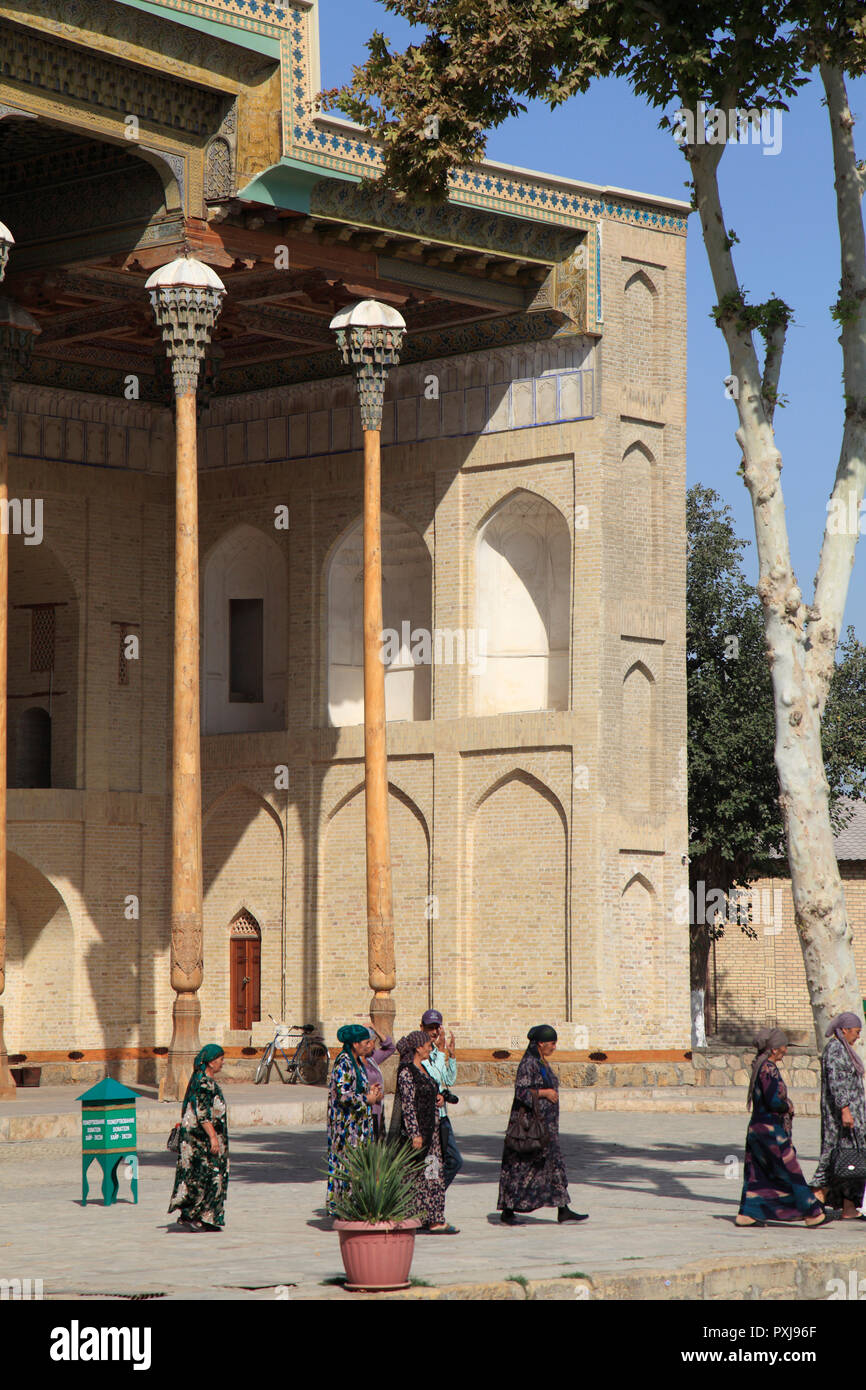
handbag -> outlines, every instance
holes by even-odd
[[[521,1105],[515,1106],[512,1110],[505,1133],[505,1147],[522,1158],[537,1159],[543,1155],[550,1142],[550,1135],[540,1113],[537,1095],[533,1091],[532,1111]]]
[[[859,1185],[861,1192],[866,1182],[866,1149],[861,1147],[853,1130],[848,1137],[842,1137],[832,1151],[830,1167],[833,1180],[839,1184]]]
[[[181,1126],[179,1122],[172,1127],[166,1142],[166,1149],[177,1154],[180,1149],[180,1132]]]

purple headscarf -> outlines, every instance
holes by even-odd
[[[410,1061],[416,1051],[430,1041],[428,1035],[419,1029],[412,1032],[398,1040],[397,1048],[402,1062]]]
[[[864,1076],[864,1066],[863,1062],[844,1037],[841,1031],[844,1028],[862,1028],[862,1020],[851,1011],[841,1013],[831,1020],[825,1031],[825,1038],[835,1037],[840,1041],[847,1052],[859,1076]]]

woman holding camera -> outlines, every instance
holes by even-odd
[[[423,1226],[430,1234],[456,1234],[458,1230],[445,1221],[445,1188],[439,1119],[439,1089],[437,1084],[426,1072],[423,1065],[430,1055],[432,1040],[423,1030],[417,1030],[398,1040],[397,1047],[400,1056],[394,1106],[389,1133],[390,1141],[407,1142],[424,1161],[413,1181],[415,1199],[411,1216],[421,1220]]]

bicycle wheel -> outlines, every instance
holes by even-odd
[[[255,1080],[255,1084],[267,1084],[269,1081],[271,1068],[273,1061],[273,1049],[269,1047],[260,1061],[256,1071]]]
[[[327,1049],[319,1044],[309,1044],[303,1059],[298,1062],[298,1079],[302,1084],[311,1085],[321,1085],[326,1082],[329,1056]]]

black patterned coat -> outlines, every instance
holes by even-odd
[[[563,1207],[568,1205],[567,1177],[559,1143],[559,1103],[541,1098],[538,1103],[540,1116],[550,1134],[550,1142],[539,1159],[524,1157],[515,1153],[505,1145],[502,1162],[497,1209],[509,1208],[518,1212],[530,1212],[545,1206]],[[558,1079],[550,1068],[543,1068],[540,1058],[529,1049],[520,1062],[516,1077],[512,1116],[519,1107],[532,1108],[534,1091],[541,1089],[558,1089]]]
[[[830,1177],[832,1153],[844,1133],[841,1120],[841,1109],[848,1104],[852,1116],[854,1138],[861,1147],[866,1147],[866,1099],[863,1081],[842,1042],[834,1036],[826,1044],[822,1058],[821,1115],[821,1156],[811,1184],[814,1189],[825,1190],[827,1204],[836,1207],[841,1206],[843,1197],[848,1197],[859,1205],[863,1194],[862,1183],[847,1192],[832,1182]]]

